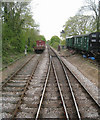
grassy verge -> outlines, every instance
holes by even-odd
[[[2,70],[8,66],[13,63],[19,59],[21,59],[24,55],[25,57],[24,53],[21,53],[16,52],[12,53],[8,53],[5,57],[3,54],[2,59]]]

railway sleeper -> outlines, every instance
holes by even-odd
[[[2,112],[4,113],[0,113],[2,114],[2,118],[11,118],[12,115],[10,113]]]
[[[58,102],[58,100],[52,100],[52,101],[46,100],[44,102],[41,108],[61,108],[62,104],[61,101]],[[59,103],[59,104],[58,104]]]
[[[9,83],[16,83],[17,84],[26,83],[26,80],[10,80]]]
[[[36,95],[38,96],[30,97],[30,98],[25,96],[24,99],[26,101],[34,101],[32,102],[37,101],[39,101],[40,100],[40,96]]]
[[[35,109],[26,109],[24,112],[21,108],[22,111],[17,114],[16,118],[33,118],[33,117],[35,114]]]
[[[18,92],[14,93],[16,92],[2,92],[2,97],[17,97],[21,96],[22,93]]]
[[[17,80],[26,80],[30,78],[20,78],[16,77],[12,79]]]
[[[14,110],[14,108],[2,108],[2,113],[8,113],[12,114]]]
[[[24,99],[23,102],[25,104],[33,103],[38,104],[39,103],[39,99],[34,100],[31,98],[32,99],[28,98],[30,99]]]
[[[41,108],[41,112],[39,116],[39,118],[64,118],[65,115],[62,113],[63,109],[64,108]]]
[[[24,87],[25,86],[25,82],[24,84],[22,83],[18,84],[14,83],[7,83],[7,87]]]
[[[12,90],[11,87],[6,87],[2,89],[7,92],[7,91],[10,92],[20,92],[24,90],[24,88],[16,87],[12,87]]]
[[[30,97],[31,98],[35,96],[41,96],[41,93],[40,93],[36,92],[38,93],[35,93],[31,94],[33,93],[26,94],[26,97]],[[41,91],[40,90],[40,92],[41,92]]]
[[[2,103],[15,103],[16,104],[20,98],[21,97],[15,97],[17,98],[13,97],[6,96],[8,97],[2,97]]]

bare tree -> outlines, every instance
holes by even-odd
[[[100,23],[100,18],[99,13],[100,15],[99,11],[100,7],[99,9],[100,4],[99,6],[100,0],[97,5],[96,0],[85,0],[85,5],[80,8],[79,13],[82,14],[87,11],[91,11],[95,14],[93,14],[93,19],[95,20],[96,26],[96,31],[100,32],[100,27],[99,29]]]

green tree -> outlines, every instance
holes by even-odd
[[[60,38],[57,36],[52,36],[52,37],[49,42],[49,43],[52,47],[57,48],[60,43]]]
[[[38,27],[38,25],[37,25],[32,17],[29,6],[29,3],[23,2],[2,2],[2,6],[1,7],[2,13],[0,13],[1,16],[2,14],[2,41],[3,57],[8,56],[11,52],[13,55],[15,51],[16,52],[19,54],[20,52],[24,52],[25,46],[26,45],[28,45],[28,50],[31,51],[33,46],[34,43],[35,45],[35,42],[39,34]]]
[[[65,22],[64,28],[65,34],[63,34],[64,39],[66,36],[66,35],[69,36],[75,35],[86,34],[89,32],[90,32],[94,31],[95,27],[93,27],[94,23],[94,19],[93,21],[92,16],[80,15],[75,15],[74,17],[70,17],[66,23]]]
[[[62,40],[61,43],[61,45],[66,45],[66,40]]]
[[[41,40],[46,41],[45,37],[43,36],[45,35],[39,35],[38,40]]]
[[[92,11],[94,13],[93,16],[93,20],[94,18],[96,30],[94,30],[100,32],[100,15],[99,17],[100,12],[99,14],[100,10],[99,12],[100,8],[99,9],[100,5],[99,7],[99,1],[97,5],[96,0],[85,0],[85,5],[80,8],[79,13],[80,14],[82,15],[83,14],[88,11]]]
[[[34,40],[29,38],[32,38],[31,34],[28,33],[30,32],[28,31],[33,31],[35,37],[35,32],[37,35],[37,30],[34,30],[39,26],[35,24],[35,22],[32,17],[30,10],[28,6],[28,3],[18,2],[20,3],[16,2],[12,2],[8,3],[9,2],[6,2],[2,3],[2,15],[3,31],[3,37],[2,35],[3,41],[3,51],[7,51],[7,49],[11,49],[9,50],[15,49],[13,50],[18,51],[20,52],[24,50],[25,43],[26,44],[28,43],[25,41],[29,40],[27,41]],[[27,33],[30,35],[24,34],[26,33]],[[7,46],[7,47],[4,46],[8,45]]]
[[[25,34],[24,32],[25,36],[24,40],[25,38],[25,43],[28,47],[28,51],[31,51],[33,48],[34,45],[35,47],[36,43],[37,38],[38,40],[39,35],[38,31],[36,29],[30,28],[32,29],[27,28],[26,30],[25,28]]]

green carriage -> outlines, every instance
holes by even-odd
[[[100,55],[100,32],[96,32],[92,33],[83,35],[79,35],[68,37],[66,39],[66,44],[67,48],[70,48],[75,49],[83,53],[84,52],[86,54],[91,54],[92,52],[92,55]]]
[[[67,48],[74,48],[74,37],[72,36],[68,37],[66,37],[66,44]]]
[[[76,48],[78,50],[84,51],[88,51],[89,49],[89,34],[85,35],[80,35],[74,36],[74,48]]]

